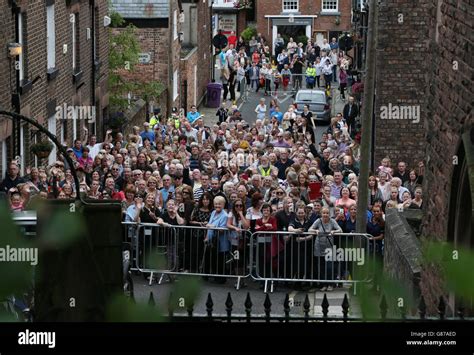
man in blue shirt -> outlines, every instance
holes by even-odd
[[[284,113],[280,112],[280,107],[278,106],[276,106],[271,118],[276,117],[278,121],[278,122],[281,126],[283,119],[283,114]]]
[[[155,135],[152,129],[150,129],[150,125],[147,121],[143,124],[144,128],[144,132],[143,130],[140,134],[143,142],[147,137],[150,141],[150,142],[154,142],[155,140]]]
[[[168,200],[173,198],[175,190],[175,188],[172,182],[170,175],[164,175],[162,179],[163,183],[163,187],[160,189],[160,193],[162,196],[163,207],[167,202]]]
[[[197,110],[195,105],[192,105],[191,107],[191,111],[188,112],[187,117],[188,120],[191,125],[194,125],[197,120],[201,117],[201,115]]]
[[[332,39],[332,43],[331,41],[330,46],[331,50],[335,49],[339,49],[338,42],[337,44],[336,38],[333,37]]]
[[[76,157],[78,160],[81,156],[82,158],[82,153],[83,149],[81,140],[77,139],[74,142],[73,150]]]

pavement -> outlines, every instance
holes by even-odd
[[[198,295],[194,303],[194,315],[206,315],[206,301],[210,293],[213,301],[213,314],[226,315],[226,301],[229,292],[233,302],[233,314],[245,315],[245,301],[248,293],[250,294],[253,315],[264,315],[264,303],[266,295],[261,286],[264,282],[257,282],[250,279],[245,280],[247,285],[236,290],[234,286],[236,279],[228,279],[226,284],[218,284],[208,281],[200,281],[198,288]],[[180,275],[175,282],[169,282],[166,276],[161,284],[154,282],[150,286],[148,280],[141,276],[134,276],[134,295],[137,303],[147,303],[151,292],[157,305],[166,313],[168,308],[168,303],[170,292],[179,300],[176,306],[175,314],[185,314],[187,309],[186,298],[187,291],[183,287],[188,276]],[[268,291],[272,306],[272,315],[284,315],[284,302],[287,292],[290,299],[291,315],[304,315],[303,303],[307,294],[310,302],[309,316],[322,316],[322,304],[324,293],[315,288],[304,291],[300,291],[287,287],[276,285],[271,293],[270,287]],[[341,288],[336,288],[331,292],[326,292],[329,305],[329,317],[341,317],[344,296],[346,293],[350,304],[349,316],[360,316],[360,308],[351,288],[345,286]]]
[[[268,108],[272,97],[264,95],[264,90],[260,89],[258,93],[255,93],[255,90],[249,90],[243,95],[237,91],[237,84],[236,86],[236,103],[242,114],[243,119],[248,123],[253,124],[256,120],[256,115],[254,111],[261,98],[264,98]],[[342,113],[344,106],[348,100],[348,93],[346,96],[346,101],[341,99],[338,89],[338,84],[333,82],[332,85],[332,94],[333,100],[331,107],[333,118],[338,112]],[[206,126],[213,126],[218,120],[216,114],[218,108],[210,108],[206,106],[205,99],[199,108],[199,112],[204,115],[204,122]],[[291,92],[284,92],[280,91],[278,95],[278,100],[281,112],[285,113],[290,105],[293,101],[293,97]],[[318,125],[315,129],[316,142],[320,141],[323,132],[327,131],[327,125],[318,122]],[[226,106],[229,107],[234,103],[229,100],[226,101]]]

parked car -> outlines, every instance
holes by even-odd
[[[298,91],[295,97],[294,104],[296,107],[296,114],[300,114],[303,112],[303,108],[305,104],[309,106],[309,110],[312,112],[314,121],[323,122],[329,124],[331,117],[331,110],[330,103],[326,94],[324,90],[316,90],[304,89]]]

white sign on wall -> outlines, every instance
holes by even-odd
[[[220,15],[219,16],[219,22],[218,29],[221,29],[223,32],[223,34],[228,34],[232,31],[236,32],[237,28],[237,15],[235,14],[222,14]]]
[[[142,64],[149,64],[151,61],[151,53],[139,53],[139,63]]]

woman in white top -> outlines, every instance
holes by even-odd
[[[294,106],[292,105],[290,105],[287,112],[285,113],[283,117],[283,121],[282,126],[283,130],[287,130],[294,122],[296,119],[296,114],[294,111]]]
[[[297,43],[293,41],[293,38],[290,38],[288,43],[287,48],[290,59],[292,59],[293,54],[296,52],[296,48],[298,47]]]
[[[257,113],[257,119],[261,119],[261,120],[265,119],[265,117],[267,109],[264,98],[261,98],[260,101],[259,106],[258,104],[255,110],[255,113]]]
[[[258,192],[257,192],[252,195],[251,200],[251,207],[247,209],[247,211],[245,217],[249,222],[250,220],[250,228],[253,233],[255,230],[255,226],[256,220],[263,218],[262,217],[261,208],[263,204],[264,200],[264,198],[262,194]]]

